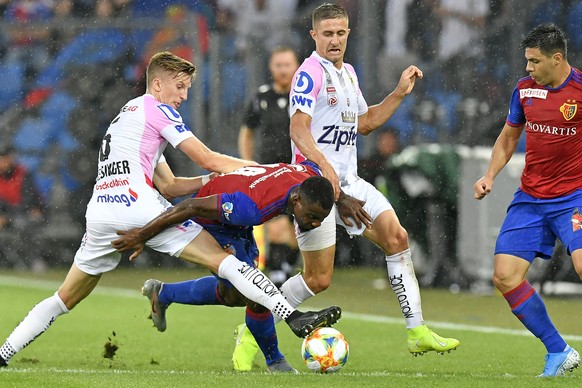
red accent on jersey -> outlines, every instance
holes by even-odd
[[[281,214],[284,210],[289,193],[292,188],[300,184],[309,177],[320,175],[307,165],[279,163],[274,164],[245,167],[226,174],[221,175],[213,179],[201,188],[196,197],[227,193],[242,192],[252,199],[260,210],[262,215],[261,221],[263,223]]]
[[[153,182],[152,181],[148,176],[144,174],[146,183],[147,183],[147,185],[153,188],[154,188]]]
[[[571,75],[563,85],[555,89],[551,89],[537,84],[529,77],[520,80],[517,85],[521,103],[526,119],[525,127],[526,135],[526,162],[521,179],[521,188],[524,192],[537,198],[547,199],[566,195],[582,187],[582,160],[580,152],[582,148],[582,115],[578,107],[582,102],[582,74],[578,69],[573,69]],[[531,89],[546,91],[545,98]]]

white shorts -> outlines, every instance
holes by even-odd
[[[343,226],[350,236],[363,234],[365,227],[363,224],[359,229],[354,221],[352,227],[346,226],[341,219],[335,205],[328,216],[323,221],[320,227],[304,232],[300,232],[295,224],[296,235],[299,247],[301,251],[311,251],[320,250],[335,245],[336,241],[336,224]],[[394,210],[387,198],[372,185],[363,179],[359,178],[351,183],[341,187],[343,192],[355,198],[365,201],[364,208],[372,218],[373,221],[382,213],[389,210]]]
[[[115,224],[109,223],[88,222],[86,231],[79,248],[74,259],[75,265],[82,271],[88,274],[95,275],[101,274],[115,269],[119,263],[121,258],[121,254],[111,246],[111,242],[119,237],[116,233],[117,230],[127,230],[140,226],[133,223],[132,224],[116,222]],[[178,257],[181,253],[185,246],[189,244],[202,231],[202,227],[193,221],[189,221],[183,224],[166,229],[156,236],[146,242],[147,246],[157,251]]]

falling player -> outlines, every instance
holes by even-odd
[[[251,166],[218,176],[202,187],[195,198],[185,200],[141,228],[119,233],[122,237],[111,244],[121,252],[135,250],[129,259],[134,259],[143,249],[144,243],[170,226],[180,229],[192,218],[212,234],[225,250],[229,251],[252,268],[259,253],[252,232],[253,226],[260,225],[280,215],[292,215],[299,228],[305,231],[318,227],[331,210],[333,203],[333,190],[328,180],[320,176],[319,168],[308,161],[298,165],[278,164]],[[142,291],[150,300],[152,307],[151,317],[157,330],[166,331],[166,311],[170,304],[177,303],[196,305],[208,305],[247,306],[246,323],[264,354],[269,371],[293,371],[277,348],[277,338],[271,313],[263,307],[244,299],[226,280],[213,276],[178,283],[166,283],[153,279],[146,281]],[[344,196],[342,201],[355,201],[353,209],[361,208],[361,202]]]

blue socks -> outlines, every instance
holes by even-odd
[[[247,308],[246,311],[246,324],[248,328],[253,335],[258,345],[265,357],[267,365],[270,365],[279,360],[284,358],[283,354],[279,351],[277,335],[275,329],[273,316],[271,312],[267,311],[263,313],[256,313]]]
[[[556,353],[564,351],[567,345],[553,324],[550,319],[543,301],[537,292],[526,280],[516,288],[504,294],[503,295],[508,302],[513,312],[526,328],[542,341],[549,353]]]
[[[174,302],[176,303],[194,305],[210,305],[223,304],[218,293],[218,279],[214,276],[207,276],[202,278],[176,283],[164,283],[163,287],[158,296],[160,303],[167,306]]]
[[[201,278],[177,283],[164,283],[164,284],[158,296],[159,302],[167,306],[174,303],[194,305],[211,305],[224,304],[218,292],[218,280],[214,275]],[[269,311],[262,313],[256,313],[247,308],[246,311],[246,324],[264,355],[268,366],[285,357],[278,349],[278,341],[272,313]]]

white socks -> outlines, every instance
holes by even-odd
[[[7,363],[12,356],[32,342],[37,337],[47,330],[57,317],[61,315],[69,312],[65,305],[56,291],[54,295],[42,301],[35,306],[18,326],[14,330],[0,349],[0,355]]]
[[[291,306],[295,308],[301,304],[301,303],[315,295],[308,287],[303,278],[301,274],[297,274],[286,281],[281,287],[281,291]],[[275,317],[275,323],[278,323],[280,320]]]
[[[300,273],[290,278],[281,286],[281,290],[288,301],[293,307],[296,307],[306,300],[310,298],[315,295],[309,288],[305,282],[305,281]]]
[[[284,320],[295,310],[289,303],[274,284],[269,280],[267,276],[258,269],[253,267],[248,264],[238,260],[235,256],[228,255],[221,263],[218,269],[218,276],[228,280],[234,285],[236,289],[249,299],[264,306],[281,319]]]
[[[400,253],[385,257],[387,263],[388,279],[391,287],[395,293],[401,310],[406,322],[406,328],[409,329],[422,325],[424,323],[422,315],[421,301],[419,288],[411,258],[411,251],[408,249]]]

